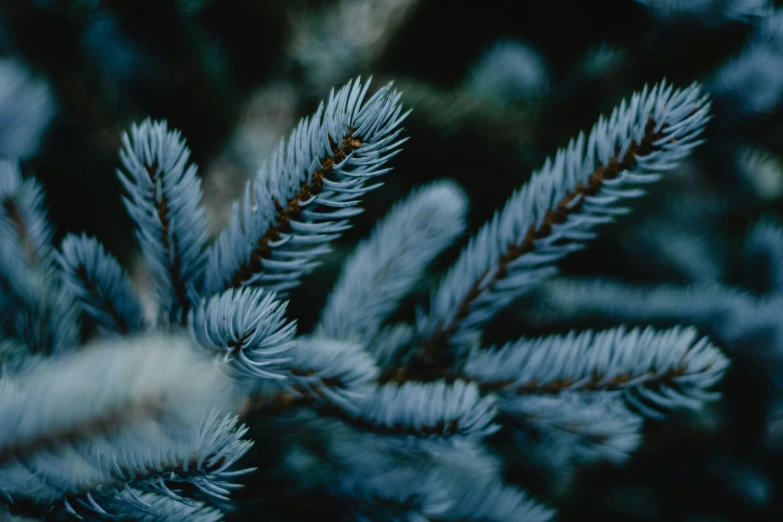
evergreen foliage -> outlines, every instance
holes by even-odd
[[[636,93],[553,156],[470,240],[411,325],[391,316],[438,255],[464,233],[467,198],[451,180],[422,186],[393,208],[348,259],[313,332],[297,332],[297,323],[287,318],[286,292],[298,285],[360,211],[360,198],[373,188],[403,143],[401,95],[388,84],[371,94],[371,84],[358,79],[333,92],[311,117],[301,121],[247,186],[225,229],[209,244],[200,182],[183,138],[165,122],[144,121],[123,138],[119,174],[141,252],[153,275],[159,311],[148,326],[126,272],[98,241],[84,236],[69,236],[55,252],[40,189],[9,161],[0,170],[0,297],[3,301],[3,335],[25,352],[23,365],[11,356],[0,362],[0,495],[14,513],[50,519],[216,521],[241,509],[248,498],[263,497],[263,491],[234,492],[247,478],[276,476],[288,489],[311,488],[302,495],[323,495],[348,519],[547,521],[555,512],[503,478],[502,461],[509,456],[493,437],[510,433],[517,451],[541,456],[553,467],[623,462],[640,444],[645,419],[698,408],[719,396],[715,388],[729,364],[722,352],[690,327],[613,329],[520,339],[490,349],[483,340],[491,320],[556,271],[555,262],[584,247],[601,226],[630,211],[631,202],[678,165],[700,144],[711,106],[697,84],[680,90],[664,82]],[[278,436],[283,461],[267,467],[250,440]],[[98,324],[101,340],[81,349],[79,315]],[[770,234],[761,230],[752,244],[761,245]],[[318,476],[305,488],[301,475]]]

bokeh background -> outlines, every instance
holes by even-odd
[[[227,222],[231,202],[282,138],[335,87],[358,75],[373,75],[376,88],[393,79],[413,113],[406,122],[408,140],[381,188],[365,198],[365,212],[315,273],[293,292],[290,311],[305,332],[312,325],[346,254],[392,204],[415,186],[446,176],[455,180],[470,194],[473,231],[557,149],[634,91],[665,78],[677,86],[701,81],[715,102],[706,142],[686,165],[669,176],[618,225],[605,228],[602,238],[564,263],[562,279],[546,285],[499,319],[490,331],[490,342],[520,335],[626,323],[694,324],[729,353],[734,365],[722,386],[723,400],[694,415],[675,417],[663,424],[648,423],[644,445],[625,467],[594,466],[563,478],[530,461],[511,466],[508,478],[560,509],[560,520],[688,521],[779,520],[783,517],[783,299],[768,293],[771,278],[783,267],[754,228],[760,223],[775,223],[783,210],[783,14],[773,2],[758,0],[609,0],[485,1],[421,0],[0,0],[0,154],[21,157],[24,172],[43,182],[58,241],[67,231],[93,234],[130,269],[137,287],[144,288],[148,277],[140,264],[115,173],[123,130],[146,117],[166,119],[186,136],[204,183],[204,203],[214,233]],[[457,246],[447,253],[398,314],[408,319],[458,251]]]

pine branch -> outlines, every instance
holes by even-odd
[[[780,64],[783,59],[783,39],[781,33],[783,26],[783,9],[773,9],[769,6],[770,11],[767,15],[756,20],[757,26],[747,44],[737,55],[720,66],[709,81],[709,87],[717,107],[734,118],[743,121],[765,118],[779,109],[783,100],[783,74],[780,74]]]
[[[496,348],[471,352],[461,376],[477,383],[485,393],[496,392],[504,395],[555,394],[566,392],[617,392],[647,415],[661,417],[660,411],[675,408],[699,408],[704,400],[714,400],[717,396],[708,390],[723,377],[729,361],[705,338],[698,339],[694,328],[661,330],[651,328],[627,330],[621,327],[600,332],[587,331],[565,335],[521,340]]]
[[[50,277],[46,276],[39,271],[29,270],[15,253],[0,246],[0,271],[4,271],[8,278],[5,282],[0,279],[0,287],[7,285],[4,289],[0,289],[0,303],[3,322],[11,323],[9,329],[14,337],[24,345],[30,353],[45,356],[58,355],[81,345],[80,333],[79,310],[71,295]],[[9,244],[0,233],[0,245]]]
[[[726,0],[728,1],[698,3],[682,2],[678,0],[635,0],[647,8],[657,17],[663,20],[679,21],[688,20],[709,27],[718,27],[739,21],[747,23],[756,22],[770,13],[771,7],[764,1]]]
[[[117,173],[126,191],[125,206],[137,225],[136,234],[146,261],[150,266],[156,280],[159,297],[170,320],[184,324],[188,310],[198,302],[206,260],[207,225],[203,209],[199,207],[202,194],[196,166],[188,163],[190,152],[178,131],[169,130],[165,121],[155,122],[148,119],[138,125],[132,125],[130,132],[123,135],[123,146],[120,156],[125,172],[118,169]]]
[[[318,264],[315,258],[329,250],[328,243],[349,227],[347,219],[361,212],[358,197],[380,185],[365,185],[369,179],[387,172],[383,165],[398,152],[400,130],[395,130],[408,114],[402,114],[398,95],[388,84],[364,103],[370,81],[363,84],[357,79],[330,96],[326,106],[322,104],[311,118],[300,121],[287,142],[283,141],[269,163],[263,166],[253,181],[246,186],[242,205],[234,203],[231,221],[210,251],[207,278],[207,293],[218,293],[226,288],[257,285],[278,293],[297,286],[300,277],[312,271]]]
[[[458,381],[448,384],[444,382],[392,384],[377,386],[371,384],[373,374],[360,375],[357,365],[349,371],[337,372],[337,363],[346,368],[347,364],[334,356],[334,366],[321,371],[289,368],[288,378],[280,383],[282,390],[255,395],[245,406],[245,415],[253,411],[309,407],[325,418],[336,419],[363,434],[378,436],[388,445],[416,445],[416,440],[447,441],[453,439],[473,439],[486,437],[499,429],[499,425],[492,423],[496,412],[494,396],[481,396],[479,388],[475,384]],[[333,340],[309,340],[313,347],[324,348]],[[350,345],[335,344],[344,355]]]
[[[358,400],[368,392],[367,385],[376,378],[378,371],[371,356],[358,344],[324,338],[312,337],[299,339],[296,346],[291,352],[291,360],[285,364],[283,373],[287,378],[279,382],[281,389],[286,393],[306,398],[313,402],[337,406],[340,410],[352,411]]]
[[[458,186],[448,181],[440,181],[419,189],[394,206],[387,216],[377,224],[370,237],[362,242],[345,263],[341,274],[323,310],[318,330],[320,334],[330,337],[368,342],[374,337],[383,322],[422,275],[431,261],[464,231],[467,199]]]
[[[492,423],[496,413],[494,396],[481,396],[478,386],[460,381],[450,384],[440,381],[432,383],[407,383],[400,385],[392,384],[374,387],[345,418],[347,423],[361,430],[378,434],[402,437],[410,436],[419,438],[486,437],[499,429],[499,425]]]
[[[26,159],[38,151],[41,138],[55,112],[54,100],[49,86],[46,82],[35,78],[23,64],[14,59],[1,59],[0,64],[0,119],[3,123],[0,127],[0,157]]]
[[[421,325],[422,343],[411,355],[404,369],[385,378],[403,381],[413,377],[431,379],[453,363],[453,351],[477,342],[482,326],[539,280],[555,273],[552,263],[580,248],[595,235],[593,228],[628,212],[625,200],[643,195],[645,191],[637,186],[657,181],[663,172],[671,170],[701,142],[697,139],[708,119],[709,104],[696,85],[678,91],[662,82],[651,89],[646,88],[615,109],[608,119],[600,118],[587,138],[582,134],[545,164],[474,237],[433,295],[430,315]]]
[[[94,238],[88,237],[84,234],[77,236],[70,234],[64,239],[61,248],[61,253],[58,258],[62,271],[62,275],[68,290],[78,299],[84,312],[96,320],[103,333],[126,334],[138,332],[144,328],[144,319],[141,304],[126,274],[116,259]]]
[[[43,203],[44,197],[42,188],[33,180],[23,180],[17,164],[3,159],[0,163],[0,306],[0,324],[5,334],[16,338],[24,344],[30,352],[45,355],[57,354],[78,345],[80,330],[78,319],[78,311],[73,301],[54,277],[53,265],[55,252],[51,245],[53,230],[48,221]]]
[[[696,285],[684,286],[660,285],[653,287],[636,286],[608,280],[572,280],[562,279],[543,285],[536,293],[539,321],[556,317],[612,324],[623,323],[648,324],[688,324],[708,331],[712,339],[726,347],[742,346],[749,341],[758,342],[763,337],[772,337],[771,343],[776,345],[777,339],[774,331],[779,320],[779,310],[782,305],[780,298],[760,299],[747,293],[719,285]]]
[[[204,300],[195,310],[191,310],[188,317],[188,324],[192,336],[203,348],[225,354],[225,359],[230,362],[243,376],[253,378],[284,378],[281,374],[267,367],[287,362],[287,358],[279,356],[295,345],[296,321],[286,322],[285,315],[288,302],[276,301],[276,294],[266,292],[261,289],[244,288],[237,290],[230,289],[218,296],[214,296],[208,301]]]
[[[6,248],[15,248],[23,252],[26,260],[31,266],[47,269],[52,266],[54,251],[51,244],[54,231],[47,218],[44,203],[45,198],[42,187],[33,179],[23,180],[17,163],[9,160],[0,160],[0,227],[7,230],[14,238],[16,245],[7,245]]]
[[[333,493],[346,498],[345,508],[352,512],[356,520],[398,520],[415,521],[426,520],[435,522],[460,521],[510,522],[514,521],[545,522],[553,519],[553,512],[529,499],[523,492],[494,480],[446,473],[408,467],[399,466],[394,468],[360,468],[345,476],[332,487]]]
[[[185,520],[189,522],[221,522],[223,518],[223,513],[200,502],[194,501],[183,503],[169,497],[154,493],[143,493],[139,491],[127,490],[112,499],[107,499],[106,505],[102,507],[108,516],[104,518],[119,517],[120,520],[127,520],[135,522],[179,522]],[[83,517],[90,517],[90,510],[81,510],[77,515]]]
[[[242,415],[246,416],[254,412],[305,407],[311,407],[330,416],[344,416],[346,412],[354,411],[358,402],[371,390],[369,386],[379,373],[372,358],[360,344],[315,336],[298,338],[295,345],[287,354],[289,359],[281,364],[277,372],[283,379],[271,381],[255,381],[257,388],[242,406]]]
[[[543,454],[545,460],[553,467],[566,467],[574,463],[585,464],[602,461],[619,464],[625,461],[641,442],[642,419],[628,410],[619,397],[602,394],[583,394],[567,392],[557,395],[500,397],[499,407],[522,437],[521,446],[533,453]]]
[[[535,294],[537,309],[535,320],[540,323],[550,323],[567,319],[572,325],[574,320],[588,321],[592,324],[613,325],[620,323],[669,325],[682,324],[693,325],[708,334],[713,341],[726,350],[754,360],[765,373],[774,379],[783,371],[783,360],[780,356],[779,347],[783,341],[783,329],[780,324],[780,312],[783,302],[779,296],[759,297],[746,292],[720,285],[694,285],[684,286],[660,285],[653,287],[639,286],[606,280],[557,280],[542,286]]]
[[[129,488],[153,492],[182,500],[172,487],[176,484],[187,484],[212,497],[224,499],[234,485],[230,481],[237,472],[230,469],[252,443],[240,440],[246,429],[236,427],[236,417],[218,412],[232,407],[234,401],[231,385],[215,366],[204,361],[194,353],[189,343],[180,338],[144,337],[94,346],[69,357],[46,361],[20,376],[2,381],[3,391],[0,395],[0,420],[6,428],[0,435],[0,492],[12,501],[45,506],[55,504],[70,512],[78,508],[100,513],[102,502],[114,503]],[[136,507],[144,510],[144,502],[139,502]]]
[[[34,355],[30,353],[26,345],[16,339],[5,337],[0,337],[0,380],[6,378],[13,376],[29,369],[40,362],[44,357],[40,355]]]
[[[367,347],[367,351],[374,357],[378,366],[383,369],[391,368],[398,362],[401,356],[411,344],[415,338],[415,331],[412,325],[404,323],[400,323],[381,328],[372,341]]]

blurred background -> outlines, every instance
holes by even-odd
[[[406,122],[407,141],[383,187],[365,198],[365,212],[316,271],[292,295],[291,312],[304,332],[312,325],[346,254],[393,202],[424,182],[446,177],[456,180],[471,197],[470,223],[475,231],[548,157],[634,91],[665,78],[679,87],[699,80],[713,97],[714,113],[704,144],[686,165],[669,176],[618,225],[605,228],[602,238],[564,263],[562,278],[547,284],[497,321],[487,342],[523,335],[620,324],[694,324],[727,351],[735,364],[721,387],[724,399],[701,413],[648,424],[644,446],[625,467],[596,466],[565,476],[548,473],[546,463],[524,462],[510,467],[509,478],[561,510],[560,520],[705,521],[783,519],[783,308],[783,237],[775,226],[783,208],[783,10],[764,0],[445,1],[435,0],[0,0],[0,155],[20,157],[25,174],[37,176],[46,189],[51,218],[58,228],[57,242],[67,231],[93,234],[129,268],[139,288],[147,284],[115,173],[123,130],[146,117],[166,119],[187,138],[203,180],[205,204],[213,233],[223,227],[244,184],[302,116],[310,114],[331,89],[358,75],[373,76],[375,89],[393,79],[413,113]],[[458,251],[456,246],[445,256],[399,314],[408,319]]]

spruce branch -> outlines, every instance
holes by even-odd
[[[96,320],[102,333],[127,334],[141,331],[145,327],[142,308],[137,295],[133,289],[127,275],[118,262],[96,239],[84,235],[78,236],[70,234],[63,240],[58,258],[62,271],[62,277],[68,290],[78,299],[83,311]]]
[[[26,159],[38,152],[40,142],[55,112],[55,103],[49,84],[34,76],[24,64],[13,58],[0,59],[0,122],[0,157]]]
[[[772,8],[766,0],[735,0],[700,2],[684,2],[677,0],[635,0],[647,8],[658,18],[671,22],[687,20],[709,27],[718,27],[738,21],[748,23],[756,22],[769,14]]]
[[[181,502],[170,497],[154,493],[148,493],[130,489],[122,491],[119,495],[107,500],[104,505],[100,506],[103,512],[98,514],[105,518],[141,522],[179,522],[185,520],[189,522],[221,522],[223,518],[223,513],[198,501]],[[77,516],[90,519],[90,510],[84,509],[77,512]],[[95,506],[91,506],[94,511]]]
[[[36,354],[31,354],[26,346],[20,340],[8,337],[0,337],[0,379],[5,379],[25,371],[39,362],[44,356]]]
[[[143,121],[124,136],[119,174],[142,251],[151,268],[163,308],[160,327],[171,321],[187,327],[190,337],[119,337],[79,352],[63,353],[63,343],[79,344],[73,303],[54,276],[62,275],[66,286],[106,333],[134,333],[144,327],[140,304],[118,262],[94,238],[68,235],[59,254],[52,249],[39,188],[0,162],[0,246],[0,278],[0,426],[0,495],[20,513],[46,519],[219,521],[222,515],[212,505],[228,508],[236,477],[251,470],[234,469],[252,445],[233,410],[239,405],[242,416],[263,410],[261,438],[270,455],[255,455],[270,466],[262,480],[274,485],[263,493],[272,498],[287,478],[310,474],[303,487],[334,497],[347,514],[360,520],[463,521],[550,521],[553,513],[502,481],[505,457],[484,442],[512,441],[562,467],[599,461],[621,463],[639,446],[644,418],[680,408],[694,408],[717,395],[711,389],[725,373],[728,360],[692,328],[587,331],[511,342],[481,350],[481,333],[496,314],[555,271],[553,264],[594,237],[596,227],[630,211],[627,202],[680,163],[698,143],[710,106],[695,85],[679,91],[663,83],[637,93],[555,155],[482,227],[432,294],[429,312],[418,310],[416,324],[385,324],[427,265],[463,232],[467,201],[455,184],[444,180],[422,188],[397,205],[350,257],[313,333],[299,338],[281,295],[298,285],[360,211],[360,200],[400,148],[403,114],[398,93],[388,84],[366,100],[371,84],[356,79],[332,94],[310,118],[303,119],[245,189],[243,199],[232,207],[231,221],[210,247],[201,200],[201,185],[184,140],[164,122]],[[48,358],[8,353],[18,347],[8,332]],[[278,439],[280,425],[297,428]],[[234,396],[235,380],[241,385],[244,399]],[[61,274],[47,268],[57,259]]]
[[[288,359],[279,366],[277,372],[283,379],[271,381],[256,381],[257,388],[242,407],[243,417],[253,412],[304,407],[312,407],[333,417],[354,411],[358,403],[370,390],[370,385],[379,373],[371,355],[358,343],[314,336],[298,338],[294,347],[287,353]]]
[[[467,199],[457,185],[449,181],[440,181],[420,188],[392,208],[388,215],[378,223],[368,239],[362,241],[345,263],[340,277],[334,287],[322,312],[319,333],[330,337],[368,342],[373,339],[383,322],[424,272],[431,261],[464,231]]]
[[[388,172],[385,163],[399,152],[398,147],[404,140],[398,138],[401,131],[396,129],[405,118],[399,103],[400,95],[387,84],[367,101],[363,101],[371,83],[357,79],[330,96],[325,106],[321,104],[311,119],[302,119],[287,142],[283,141],[269,163],[263,165],[254,180],[246,185],[242,205],[234,203],[230,224],[221,232],[209,254],[207,277],[207,293],[217,293],[227,288],[254,284],[279,293],[297,286],[300,277],[312,271],[319,264],[314,258],[329,251],[328,243],[350,226],[347,219],[361,212],[358,197],[380,185],[366,185],[370,179]]]
[[[521,439],[520,445],[540,454],[554,467],[561,467],[576,463],[585,464],[601,461],[619,464],[625,461],[641,442],[642,419],[627,409],[620,397],[604,394],[584,394],[567,392],[558,395],[501,396],[497,404],[512,426],[516,428]]]
[[[117,173],[126,191],[125,207],[138,226],[135,233],[143,254],[156,279],[159,297],[170,320],[184,324],[188,310],[198,302],[204,274],[207,235],[207,226],[204,211],[199,205],[202,196],[201,185],[196,166],[188,163],[190,152],[178,130],[169,130],[165,121],[154,122],[148,119],[139,124],[131,126],[130,133],[123,134],[123,148],[119,153],[125,171],[118,169]]]
[[[495,398],[491,396],[482,396],[478,387],[473,384],[459,381],[449,384],[443,381],[431,383],[419,383],[389,384],[375,387],[360,400],[348,419],[348,423],[363,430],[380,434],[429,438],[474,437],[482,438],[491,434],[499,429],[499,425],[493,423],[496,411]]]
[[[411,344],[415,338],[415,330],[413,326],[405,323],[400,323],[381,328],[371,342],[367,347],[367,351],[372,354],[375,359],[378,366],[382,369],[390,368],[396,364],[400,357]]]
[[[345,497],[346,509],[351,510],[357,520],[398,520],[415,521],[426,520],[435,522],[458,521],[474,521],[507,522],[523,520],[527,522],[547,522],[553,519],[553,511],[538,504],[516,488],[504,485],[496,479],[433,471],[413,466],[398,466],[391,468],[375,468],[361,467],[346,475],[332,487],[333,494]]]
[[[253,378],[284,378],[281,374],[270,367],[286,362],[285,352],[295,345],[296,321],[286,322],[285,314],[288,302],[276,301],[276,295],[257,288],[243,288],[238,290],[230,289],[219,295],[214,296],[208,301],[204,300],[197,308],[189,312],[188,323],[192,337],[204,348],[224,354],[226,360],[232,364],[242,376]]]
[[[51,243],[54,231],[48,221],[44,204],[45,195],[41,186],[33,179],[23,180],[18,164],[14,161],[8,160],[0,160],[0,226],[13,236],[16,248],[23,252],[26,260],[30,265],[43,269],[50,269],[54,253]]]
[[[21,342],[31,354],[46,356],[58,355],[81,345],[80,333],[79,310],[70,293],[55,280],[38,270],[30,270],[17,252],[0,249],[0,279],[0,317],[11,335]],[[0,233],[0,245],[6,242]]]
[[[717,395],[708,390],[721,379],[728,366],[728,360],[705,338],[699,339],[694,328],[674,328],[667,330],[656,330],[652,328],[627,330],[620,327],[599,332],[588,331],[533,339],[521,339],[498,348],[472,351],[462,371],[462,377],[478,383],[485,393],[496,392],[504,395],[557,394],[568,392],[596,392],[621,393],[625,399],[649,416],[661,417],[660,411],[679,407],[699,408],[704,400],[716,399]]]
[[[535,298],[540,308],[538,312],[539,320],[553,321],[553,317],[587,320],[604,324],[628,323],[641,324],[689,324],[709,332],[712,339],[727,347],[741,346],[749,340],[757,342],[763,338],[769,338],[769,350],[778,343],[777,326],[782,299],[777,297],[759,298],[743,291],[717,284],[684,286],[660,285],[653,287],[639,286],[608,280],[558,279],[543,285],[536,291]]]
[[[130,488],[158,493],[182,501],[174,486],[188,484],[208,496],[224,499],[234,485],[231,480],[238,472],[231,469],[252,443],[240,439],[246,430],[237,426],[236,416],[219,413],[234,406],[232,386],[214,365],[202,360],[187,341],[178,337],[149,336],[95,345],[68,357],[44,361],[32,370],[2,382],[0,415],[4,429],[0,435],[0,489],[11,501],[43,506],[56,506],[73,514],[77,508],[101,513],[103,500],[112,504]]]
[[[290,361],[285,364],[283,373],[287,378],[278,383],[284,391],[295,396],[303,396],[316,403],[323,403],[336,406],[343,410],[350,411],[354,408],[358,400],[366,394],[368,385],[377,377],[378,371],[371,356],[364,350],[363,346],[352,342],[341,341],[317,337],[300,338],[292,351]]]
[[[552,264],[569,253],[580,249],[595,235],[594,228],[628,212],[625,200],[642,196],[645,192],[640,186],[660,180],[662,173],[672,169],[701,142],[698,138],[708,119],[709,104],[697,85],[676,91],[664,82],[633,95],[628,103],[623,101],[608,118],[601,117],[587,137],[581,134],[538,171],[474,237],[432,296],[430,314],[420,325],[422,341],[411,354],[404,368],[386,379],[404,380],[413,377],[431,379],[453,364],[454,352],[478,341],[482,326],[538,281],[553,274],[557,270]]]
[[[0,160],[0,246],[0,311],[0,327],[5,335],[17,338],[30,352],[45,355],[57,354],[78,345],[80,329],[77,309],[73,301],[54,276],[53,265],[55,253],[51,245],[53,230],[47,219],[43,191],[40,185],[33,179],[23,180],[17,163],[9,160]]]

